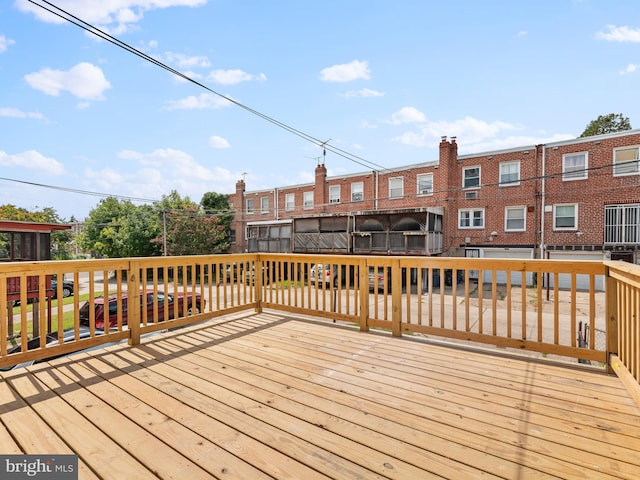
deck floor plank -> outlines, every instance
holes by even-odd
[[[371,479],[446,478],[453,479],[635,479],[640,478],[640,411],[617,378],[581,368],[572,368],[422,339],[394,338],[385,333],[362,333],[350,326],[304,320],[289,314],[244,312],[148,338],[139,346],[116,345],[0,375],[0,452],[8,453],[78,453],[81,479],[161,478],[296,479]]]

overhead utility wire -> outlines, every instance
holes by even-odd
[[[31,3],[75,25],[84,30],[109,42],[180,77],[237,106],[283,129],[354,163],[379,171],[385,171],[389,169],[330,145],[326,142],[314,137],[254,109],[220,93],[180,72],[122,41],[110,35],[89,23],[46,0],[39,0],[50,6],[52,10],[33,0],[27,0]]]

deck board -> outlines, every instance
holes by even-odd
[[[352,327],[268,312],[259,314],[237,314],[145,339],[141,346],[117,345],[2,374],[0,385],[0,451],[7,453],[78,453],[81,478],[370,479],[448,478],[453,479],[640,478],[640,411],[617,378],[592,371],[406,337],[394,338],[385,333],[362,333]]]

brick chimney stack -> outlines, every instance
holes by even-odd
[[[322,206],[321,211],[326,211],[328,201],[327,198],[327,191],[326,184],[327,170],[323,162],[318,164],[315,170],[315,178],[314,201],[314,206]]]

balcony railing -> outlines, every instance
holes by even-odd
[[[126,339],[131,345],[140,342],[140,336],[243,310],[269,308],[358,324],[361,330],[384,329],[397,336],[405,334],[472,342],[525,352],[544,358],[570,360],[624,373],[637,384],[640,379],[640,267],[622,262],[484,259],[469,258],[256,254],[224,255],[28,263],[12,262],[0,264],[0,367],[56,356],[102,344]],[[6,285],[33,283],[35,277],[42,280],[34,303],[22,302],[14,308]],[[75,281],[74,297],[65,300],[51,300],[44,280],[51,275]],[[314,274],[318,264],[325,266],[317,279]],[[102,295],[111,295],[110,301],[103,300]]]

